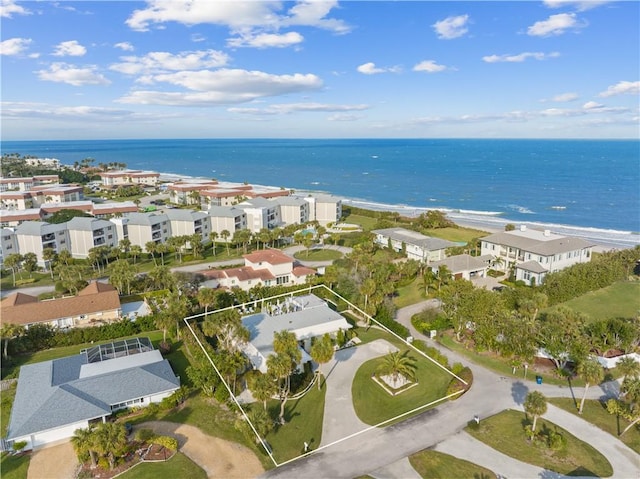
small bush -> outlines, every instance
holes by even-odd
[[[36,279],[34,278],[28,278],[26,279],[16,280],[15,285],[17,286],[29,284],[36,282]]]
[[[467,367],[465,367],[456,375],[468,383],[466,385],[458,379],[454,377],[451,381],[447,389],[446,395],[448,396],[459,392],[464,391],[462,394],[457,394],[449,399],[454,400],[460,397],[471,387],[473,380],[473,376],[471,370]]]
[[[426,354],[438,363],[447,368],[449,368],[448,358],[440,352],[437,348],[429,346],[422,340],[414,340],[412,344],[415,347]]]
[[[165,448],[173,451],[177,451],[178,447],[178,442],[175,438],[168,436],[156,436],[150,441],[151,443],[165,447]]]
[[[108,470],[110,469],[110,465],[108,459],[105,457],[100,457],[97,462],[98,467],[99,467],[104,470]]]
[[[152,429],[147,428],[143,428],[136,431],[135,438],[137,441],[144,442],[151,442],[152,439],[156,437],[156,435]]]
[[[460,375],[465,368],[461,363],[457,362],[458,363],[454,363],[451,369],[452,372],[457,375],[460,376]]]
[[[25,440],[21,441],[17,441],[13,443],[13,448],[15,451],[19,452],[27,446],[27,441],[23,441]]]

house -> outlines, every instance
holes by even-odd
[[[266,249],[244,255],[245,267],[216,270],[208,270],[200,272],[206,279],[202,286],[214,288],[222,287],[227,288],[237,287],[246,291],[258,285],[269,287],[279,285],[287,286],[305,284],[308,277],[316,275],[316,271],[300,265],[292,258],[278,250],[272,249]]]
[[[371,231],[375,235],[374,242],[383,247],[389,247],[398,252],[406,252],[407,258],[416,260],[428,264],[434,261],[439,261],[446,258],[446,249],[452,247],[456,246],[456,243],[441,239],[427,236],[417,232],[398,227],[394,228],[380,229]]]
[[[41,301],[36,297],[19,292],[9,295],[0,302],[1,319],[2,323],[21,325],[28,329],[31,325],[40,324],[47,324],[56,328],[84,327],[103,324],[119,320],[121,315],[121,305],[117,290],[108,283],[93,282],[79,292],[77,296],[66,297]]]
[[[69,236],[66,223],[58,224],[51,224],[40,221],[29,221],[23,223],[16,227],[15,232],[19,250],[22,255],[28,252],[35,253],[38,259],[38,264],[43,267],[45,266],[45,261],[42,256],[42,253],[45,248],[51,248],[57,253],[63,250],[71,251]]]
[[[431,262],[430,266],[434,273],[438,274],[441,267],[446,267],[448,271],[454,279],[461,279],[470,280],[477,278],[486,277],[487,272],[490,267],[492,256],[474,257],[466,254],[452,256],[441,260]]]
[[[173,371],[169,363],[152,345],[148,338],[133,338],[92,347],[72,356],[22,366],[11,413],[7,436],[8,442],[27,441],[26,449],[34,449],[71,438],[76,430],[85,428],[97,421],[104,422],[116,411],[129,407],[144,407],[168,397],[180,387],[180,381]]]
[[[516,230],[500,232],[481,238],[481,255],[492,255],[494,259],[494,268],[506,272],[513,269],[516,280],[520,280],[530,283],[541,284],[548,273],[562,270],[575,264],[587,262],[591,259],[593,244],[580,238],[563,236],[553,233],[549,230],[530,229],[523,225]]]
[[[209,235],[211,228],[210,218],[208,214],[198,211],[178,209],[167,209],[165,213],[170,222],[171,236],[191,236],[195,234],[200,236],[202,243],[209,241]]]
[[[90,217],[75,217],[66,223],[71,246],[70,249],[71,253],[74,258],[85,259],[89,257],[89,253],[92,248],[103,246],[111,248],[118,246],[118,238],[116,228],[114,224],[107,220]]]
[[[242,346],[242,350],[251,362],[254,368],[266,374],[267,370],[267,356],[274,354],[273,347],[274,333],[282,331],[292,332],[297,338],[302,355],[301,365],[312,360],[309,355],[312,339],[326,334],[335,335],[340,329],[344,331],[352,327],[345,318],[330,308],[326,302],[313,294],[287,298],[266,312],[262,312],[242,317],[242,324],[248,329],[250,334],[249,341]]]
[[[153,186],[157,185],[160,174],[152,171],[130,170],[117,170],[98,173],[102,180],[102,185],[109,188],[121,186],[134,185]]]
[[[319,194],[314,194],[303,197],[303,199],[309,203],[309,221],[318,221],[319,224],[323,226],[340,221],[342,214],[342,200],[331,195]]]
[[[218,206],[211,206],[208,210],[208,214],[210,218],[211,226],[211,232],[216,232],[222,241],[228,241],[232,238],[235,231],[247,229],[247,216],[244,211],[236,207]],[[230,234],[228,238],[223,238],[220,234],[224,231],[228,231]]]

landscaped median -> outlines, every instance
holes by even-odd
[[[409,456],[409,461],[411,465],[422,478],[435,479],[466,478],[496,479],[496,475],[490,470],[476,464],[470,462],[441,452],[429,450],[425,450]]]

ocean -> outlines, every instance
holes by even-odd
[[[640,243],[640,142],[636,140],[520,140],[470,139],[196,139],[162,140],[3,141],[2,152],[60,159],[66,165],[89,157],[95,159],[95,163],[124,162],[129,168],[154,170],[159,172],[289,188],[299,191],[321,191],[347,198],[348,203],[372,209],[394,209],[410,216],[432,208],[444,209],[455,221],[501,228],[507,223],[525,223],[598,240],[598,244],[633,246]]]

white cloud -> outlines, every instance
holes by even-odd
[[[602,97],[608,97],[616,95],[625,94],[629,94],[636,95],[640,93],[640,81],[631,82],[629,81],[621,81],[616,84],[609,86],[606,91],[600,93],[599,96]]]
[[[337,1],[333,0],[325,1],[300,1],[284,14],[279,13],[282,9],[282,2],[270,0],[259,1],[215,2],[209,0],[192,0],[188,2],[168,2],[164,0],[148,0],[146,8],[134,11],[132,15],[126,20],[126,24],[132,29],[142,31],[148,30],[151,25],[174,21],[185,25],[208,24],[225,25],[234,30],[255,27],[266,27],[275,30],[283,26],[301,25],[310,26],[326,29],[339,33],[345,33],[351,29],[342,21],[326,17],[333,8],[337,6]]]
[[[14,0],[0,0],[0,17],[5,18],[12,18],[12,14],[28,15],[32,13],[20,5],[17,5]]]
[[[462,36],[468,32],[467,26],[469,19],[469,15],[461,15],[457,16],[451,16],[439,21],[432,25],[439,38],[444,39],[454,39]]]
[[[124,103],[145,104],[180,105],[234,104],[246,102],[265,97],[276,96],[320,89],[322,85],[320,78],[312,74],[275,75],[257,71],[251,71],[236,69],[222,69],[215,71],[204,70],[198,71],[183,71],[174,73],[149,76],[146,81],[153,83],[161,82],[184,87],[195,92],[135,91],[117,101]]]
[[[84,67],[78,67],[64,63],[54,63],[49,66],[49,70],[41,70],[36,72],[40,80],[65,83],[75,86],[92,85],[106,85],[112,83],[101,74],[97,72],[97,67],[92,65]]]
[[[374,62],[368,62],[358,66],[357,71],[363,74],[369,75],[385,73],[399,73],[402,69],[398,66],[381,68],[376,66]]]
[[[304,39],[302,35],[296,32],[290,32],[282,34],[269,33],[249,34],[244,34],[238,37],[228,39],[226,44],[230,47],[242,47],[265,48],[270,48],[275,47],[280,48],[292,46],[303,42]]]
[[[167,52],[151,52],[144,56],[127,56],[121,57],[122,62],[109,66],[110,69],[118,72],[132,75],[144,73],[159,73],[167,71],[197,70],[205,68],[216,68],[224,66],[228,63],[229,57],[225,53],[214,50],[201,50],[197,51],[186,51],[175,54]]]
[[[129,110],[108,108],[82,105],[84,106],[80,106],[70,107],[38,103],[20,102],[2,102],[1,107],[3,118],[20,119],[52,119],[50,118],[84,121],[90,120],[109,121],[113,121],[134,120],[139,121],[148,120],[155,121],[162,117],[171,117],[176,115],[152,113],[140,113]]]
[[[206,40],[206,37],[199,33],[195,33],[190,36],[191,41],[195,43],[201,42]]]
[[[86,48],[80,44],[76,40],[60,42],[55,48],[53,55],[56,56],[82,56],[86,54]]]
[[[509,62],[523,62],[528,59],[532,58],[536,60],[544,60],[548,58],[555,58],[561,55],[557,52],[552,52],[547,54],[540,52],[525,52],[515,55],[503,54],[505,55],[491,55],[482,57],[483,61],[488,63]]]
[[[22,54],[28,47],[32,40],[27,38],[12,38],[0,42],[0,55],[7,56],[13,56]]]
[[[440,72],[449,69],[444,65],[437,64],[434,60],[428,60],[420,62],[413,67],[413,71],[432,73]]]
[[[296,112],[339,112],[360,111],[369,109],[369,106],[364,104],[354,105],[341,105],[317,103],[308,103],[275,104],[264,108],[240,108],[236,107],[227,109],[229,112],[256,115],[267,114],[271,115],[276,114],[288,114]]]
[[[327,121],[336,122],[349,122],[356,121],[362,118],[362,116],[360,115],[347,114],[341,113],[336,113],[338,114],[331,115],[327,117]]]
[[[551,98],[551,101],[558,102],[569,102],[578,99],[578,94],[573,92],[568,92],[566,93],[558,94]]]
[[[131,43],[127,42],[120,42],[113,45],[115,46],[113,47],[118,48],[124,51],[133,51],[134,49],[133,45]]]
[[[561,14],[551,15],[547,20],[539,21],[528,27],[527,34],[531,36],[541,36],[543,37],[555,35],[560,35],[564,33],[569,29],[575,29],[582,28],[587,25],[584,23],[578,23],[575,13],[563,13]]]
[[[554,8],[573,7],[579,11],[583,11],[598,7],[598,6],[609,3],[613,0],[543,0],[545,5],[550,8]]]

